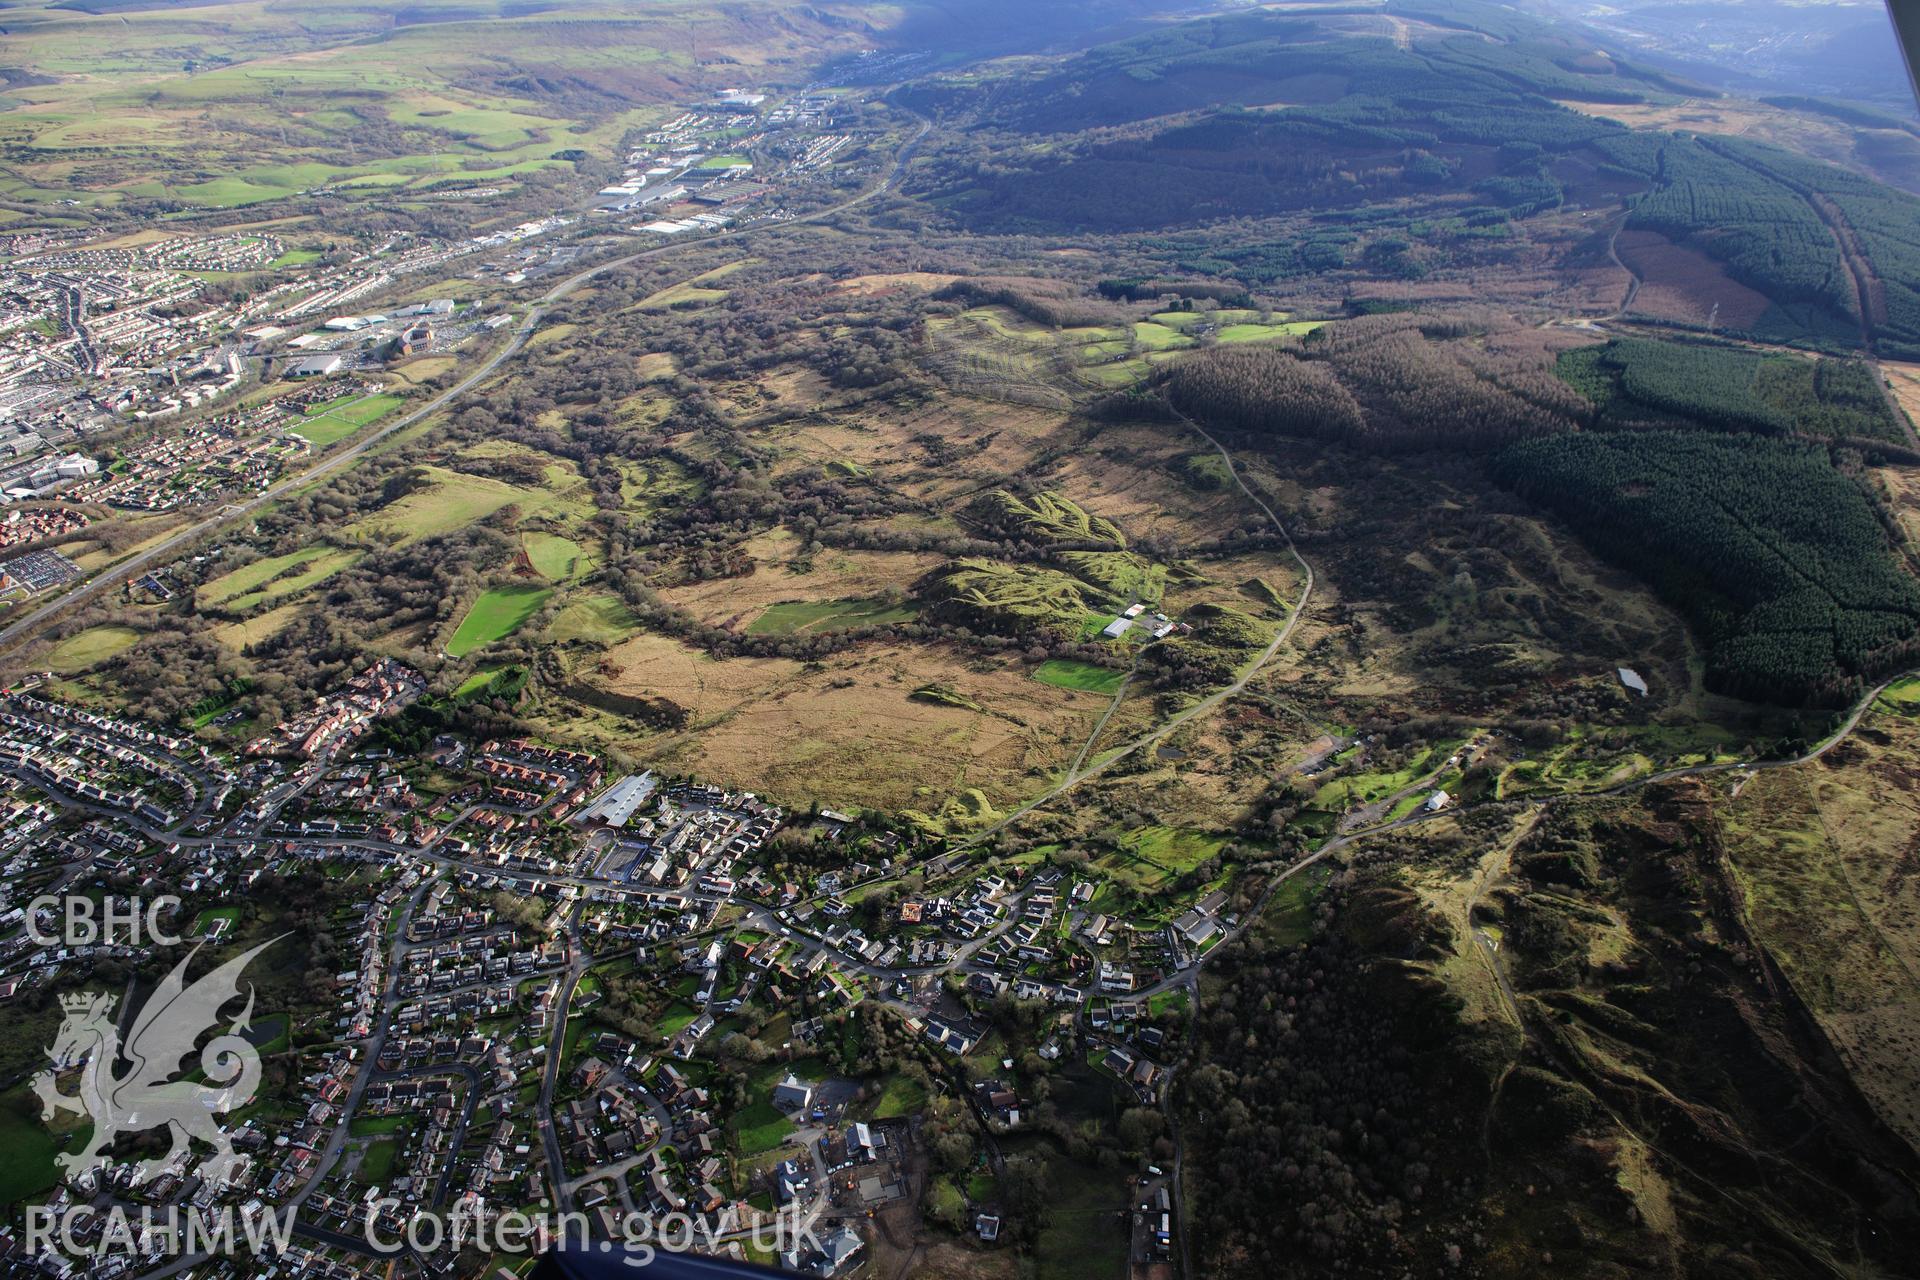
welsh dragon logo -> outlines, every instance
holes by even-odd
[[[172,1143],[166,1155],[140,1163],[134,1181],[147,1182],[188,1150],[189,1139],[198,1139],[215,1150],[201,1167],[202,1176],[214,1184],[227,1179],[241,1162],[215,1116],[249,1103],[262,1077],[259,1050],[244,1037],[253,1009],[253,986],[248,983],[245,1007],[226,1029],[199,1049],[199,1065],[207,1083],[173,1079],[201,1036],[218,1025],[222,1007],[238,997],[241,972],[277,938],[245,952],[188,985],[185,977],[198,946],[178,963],[139,1010],[124,1038],[111,1016],[118,1000],[110,994],[78,993],[61,996],[65,1019],[48,1053],[55,1065],[35,1076],[32,1083],[50,1119],[63,1110],[90,1116],[94,1126],[85,1147],[56,1158],[70,1178],[97,1171],[110,1162],[104,1151],[119,1135],[168,1127]],[[82,1062],[77,1097],[59,1092],[58,1073]],[[122,1059],[128,1065],[124,1073],[115,1074]]]

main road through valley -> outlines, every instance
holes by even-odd
[[[249,516],[301,489],[346,468],[396,434],[432,416],[483,382],[523,350],[550,307],[569,296],[592,278],[639,262],[687,250],[685,245],[667,244],[610,259],[586,268],[555,284],[532,306],[512,332],[510,339],[456,384],[347,447],[332,452],[312,466],[284,478],[248,499],[223,505],[149,547],[104,569],[0,629],[0,653],[23,643],[54,618],[94,598],[113,585],[173,559],[200,540]],[[749,241],[783,233],[792,228],[829,219],[871,200],[895,186],[932,126],[923,116],[918,127],[902,145],[882,179],[840,203],[799,217],[702,238],[702,247],[729,241]]]

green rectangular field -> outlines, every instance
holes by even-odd
[[[268,601],[306,590],[357,561],[365,553],[318,544],[281,556],[263,558],[205,584],[198,593],[199,604],[219,606],[234,612],[243,612]]]
[[[561,581],[582,576],[598,568],[598,558],[590,550],[583,548],[571,538],[544,532],[529,532],[523,535],[523,547],[534,570],[551,581]]]
[[[1920,678],[1906,677],[1894,681],[1889,684],[1881,696],[1882,701],[1892,708],[1904,711],[1910,710],[1920,704]]]
[[[552,592],[552,588],[527,585],[513,585],[489,589],[476,599],[445,648],[449,656],[462,657],[476,649],[501,639],[515,631],[543,605]]]
[[[314,545],[288,554],[260,559],[206,583],[198,592],[201,603],[218,603],[255,589],[289,569],[306,564],[325,555],[329,548],[323,545]]]
[[[669,1040],[697,1019],[699,1015],[690,1005],[677,1001],[670,1005],[655,1025],[655,1032],[663,1042]]]
[[[793,1124],[776,1109],[769,1100],[762,1099],[751,1103],[738,1112],[734,1118],[739,1149],[744,1156],[756,1155],[780,1146],[793,1131]]]
[[[348,396],[308,408],[304,420],[289,431],[306,439],[317,448],[323,448],[354,433],[386,415],[403,402],[399,396],[379,394],[366,396]]]
[[[1125,679],[1125,672],[1075,660],[1051,659],[1039,665],[1031,674],[1037,681],[1057,687],[1112,695],[1118,691]]]
[[[517,503],[528,513],[545,506],[553,496],[549,490],[515,485],[430,465],[421,468],[429,482],[360,520],[350,527],[350,535],[398,545],[444,534],[484,518],[509,503]]]
[[[928,1095],[925,1087],[912,1078],[899,1073],[889,1076],[884,1087],[872,1104],[871,1118],[877,1120],[901,1118],[915,1114],[925,1107]]]
[[[613,644],[639,630],[639,623],[625,602],[612,595],[598,595],[572,601],[559,611],[546,633],[550,640],[560,643],[574,640],[595,644]]]
[[[372,1143],[367,1147],[356,1173],[357,1180],[368,1185],[384,1184],[391,1174],[398,1154],[398,1144],[390,1140],[380,1140]]]
[[[1134,326],[1134,335],[1140,347],[1149,351],[1174,350],[1194,345],[1193,340],[1181,333],[1155,322],[1137,322]]]
[[[45,656],[48,669],[64,674],[79,672],[103,662],[130,647],[139,639],[139,633],[127,627],[109,625],[88,628],[61,641]]]
[[[9,1156],[0,1170],[0,1204],[13,1204],[41,1194],[56,1185],[58,1175],[54,1162],[57,1150],[53,1139],[37,1120],[28,1117],[39,1108],[36,1100],[23,1086],[0,1098],[0,1140]]]
[[[1224,326],[1217,333],[1218,340],[1223,343],[1239,343],[1265,341],[1286,337],[1300,336],[1318,329],[1325,322],[1301,321],[1262,325],[1258,323],[1238,324]]]
[[[1188,871],[1215,856],[1226,843],[1224,838],[1196,831],[1162,826],[1148,826],[1132,833],[1122,839],[1122,846],[1140,858],[1166,870],[1176,873]]]
[[[357,562],[364,553],[330,548],[326,556],[312,562],[300,573],[274,580],[261,590],[232,598],[225,602],[225,607],[234,611],[246,611],[268,602],[303,592]]]
[[[456,688],[453,695],[456,700],[466,699],[486,688],[503,668],[490,667],[480,669],[470,676]]]
[[[1129,1238],[1121,1215],[1128,1189],[1124,1178],[1060,1155],[1049,1161],[1048,1209],[1035,1246],[1036,1272],[1069,1280],[1103,1280],[1126,1271]]]

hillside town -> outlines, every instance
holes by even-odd
[[[1189,991],[1197,959],[1237,925],[1217,891],[1162,922],[1105,910],[1102,878],[1057,866],[1002,867],[932,843],[873,814],[791,812],[751,794],[651,771],[622,773],[594,754],[529,738],[472,740],[443,732],[417,757],[394,750],[388,732],[426,693],[419,674],[384,658],[237,750],[59,701],[30,680],[0,696],[0,801],[7,813],[0,906],[0,1001],[24,1004],[79,984],[134,952],[118,944],[40,945],[56,897],[174,902],[169,926],[188,944],[234,950],[281,926],[266,885],[324,884],[321,926],[341,949],[336,971],[311,973],[260,1022],[265,1048],[289,1062],[282,1086],[221,1123],[238,1157],[211,1177],[185,1147],[159,1167],[56,1182],[49,1206],[88,1205],[103,1226],[111,1206],[226,1205],[294,1208],[291,1275],[380,1275],[388,1261],[363,1241],[396,1237],[421,1206],[494,1214],[539,1200],[582,1215],[601,1238],[620,1239],[624,1222],[684,1213],[714,1248],[745,1257],[745,1241],[793,1208],[817,1225],[778,1260],[821,1277],[852,1273],[863,1263],[873,1213],[922,1199],[928,1174],[916,1083],[862,1074],[835,1046],[881,1019],[925,1046],[937,1086],[956,1091],[989,1135],[1021,1131],[1049,1074],[1079,1062],[1144,1106],[1155,1105],[1181,1022],[1162,1016]],[[990,1199],[968,1207],[982,1240],[995,1239],[1011,1208]],[[832,867],[800,874],[787,856],[801,842],[837,853]],[[1004,1019],[1013,1008],[1034,1037],[1031,1055],[1015,1063]],[[29,1261],[48,1275],[77,1274],[51,1253]],[[765,1060],[738,1057],[747,1038],[776,1047]]]
[[[524,1275],[531,1258],[383,1244],[443,1212],[494,1224],[535,1207],[579,1220],[590,1238],[631,1242],[636,1223],[683,1222],[697,1247],[825,1278],[894,1270],[893,1223],[932,1218],[979,1250],[1009,1250],[1044,1212],[1008,1147],[1053,1125],[1048,1093],[1094,1080],[1127,1107],[1159,1108],[1205,954],[1239,926],[1220,890],[1152,903],[1083,864],[1001,860],[888,813],[818,804],[798,811],[712,780],[641,767],[534,735],[470,733],[427,677],[393,657],[362,658],[321,696],[276,720],[236,727],[230,689],[178,724],[149,724],[84,697],[50,670],[0,689],[0,1007],[26,1020],[58,1015],[85,991],[114,985],[136,1006],[182,955],[231,957],[265,947],[245,1033],[266,1066],[257,1096],[214,1117],[223,1151],[188,1144],[71,1173],[83,1136],[57,1126],[29,1169],[35,1212],[70,1224],[51,1244],[0,1222],[0,1270],[17,1275],[232,1275],[228,1262],[150,1233],[120,1239],[124,1217],[193,1210],[289,1216],[291,1236],[269,1250],[275,1276],[414,1275]],[[76,584],[110,583],[126,603],[170,602],[229,548],[203,543],[127,569],[115,521],[172,543],[291,491],[312,468],[419,416],[462,371],[515,349],[532,323],[527,300],[595,250],[654,253],[820,208],[871,136],[852,97],[819,87],[783,96],[733,87],[675,109],[611,156],[620,176],[579,201],[460,237],[406,231],[319,239],[253,228],[93,242],[40,233],[0,239],[0,610],[38,607]],[[1137,1266],[1164,1265],[1173,1246],[1164,1200],[1136,1199],[1131,1177],[1111,1208],[1138,1228]],[[139,911],[176,942],[61,931],[77,902],[107,921]],[[56,1057],[49,1092],[112,1064],[78,1049]],[[1156,639],[1180,625],[1136,605],[1112,626]]]

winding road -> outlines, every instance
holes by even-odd
[[[1027,814],[1046,805],[1118,762],[1157,744],[1189,722],[1208,715],[1226,701],[1241,693],[1284,647],[1303,616],[1316,582],[1314,572],[1271,507],[1250,488],[1228,452],[1212,435],[1182,414],[1179,419],[1216,451],[1241,493],[1267,517],[1301,570],[1302,584],[1299,596],[1269,644],[1226,685],[1165,719],[1154,729],[1087,763],[1085,748],[1058,783],[1004,814],[999,820],[969,836],[956,847],[965,848],[987,840]],[[1118,706],[1118,696],[1096,726],[1095,738]]]

